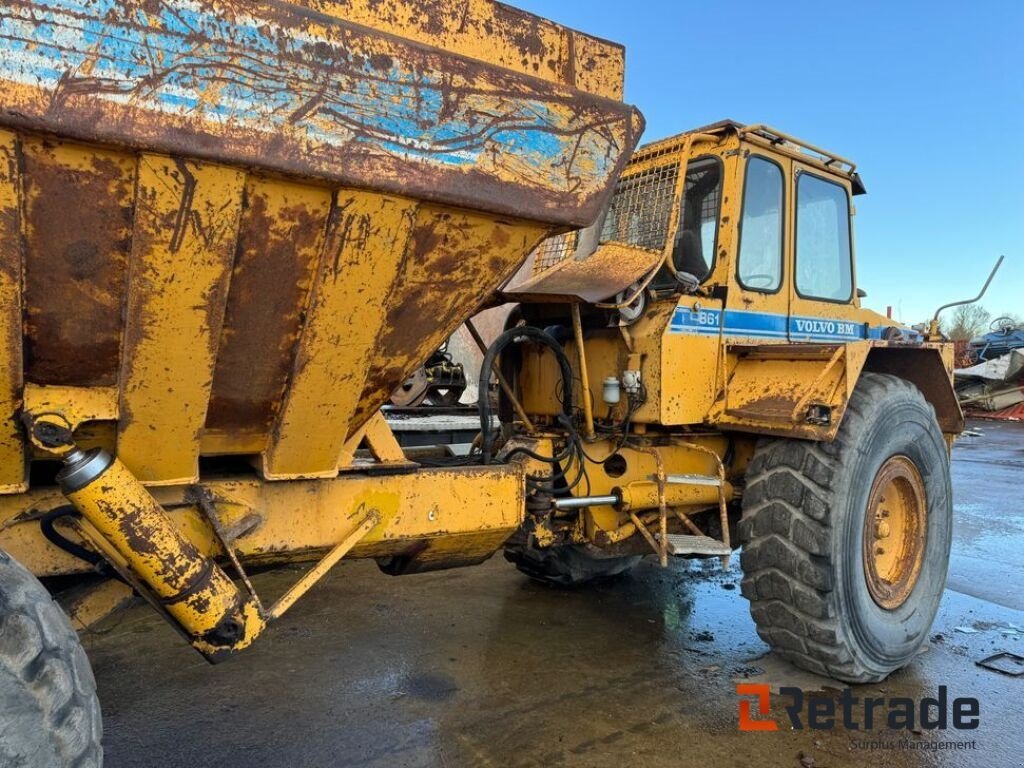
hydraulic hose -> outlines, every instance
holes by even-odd
[[[571,366],[562,346],[550,334],[529,325],[510,329],[500,334],[488,349],[483,361],[480,374],[478,406],[481,424],[483,464],[487,464],[491,462],[493,438],[489,397],[488,398],[489,384],[495,362],[503,350],[510,345],[528,340],[544,345],[551,349],[559,365],[562,379],[562,405],[564,414],[571,420],[572,416],[572,404],[573,378]]]

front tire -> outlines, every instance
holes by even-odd
[[[83,649],[65,614],[38,580],[5,552],[0,551],[0,718],[0,765],[27,768],[98,768],[102,765],[101,716],[93,674]]]
[[[931,406],[913,385],[895,376],[865,373],[857,384],[838,434],[832,444],[782,439],[761,441],[749,468],[739,532],[744,545],[741,560],[744,573],[742,587],[760,636],[785,658],[804,669],[851,683],[877,682],[911,661],[928,635],[944,589],[952,533],[952,496],[947,446]]]

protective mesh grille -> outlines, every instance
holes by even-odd
[[[679,168],[678,163],[648,169],[621,179],[617,184],[611,206],[603,226],[601,237],[601,242],[616,241],[658,251],[662,250],[666,243]]]
[[[567,233],[553,236],[546,239],[538,245],[534,252],[533,274],[538,274],[561,262],[575,251],[578,240],[578,231],[572,231]]]

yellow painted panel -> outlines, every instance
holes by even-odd
[[[334,479],[270,483],[251,478],[205,482],[204,486],[213,494],[222,526],[228,530],[248,519],[256,521],[234,545],[241,557],[275,561],[307,559],[335,546],[350,532],[359,513],[373,507],[380,513],[380,521],[353,549],[349,557],[384,557],[419,551],[425,542],[434,556],[458,559],[468,552],[491,553],[521,524],[524,510],[524,464],[452,469],[422,469],[414,473],[381,475],[347,474]],[[28,510],[51,509],[67,502],[53,486],[0,498],[0,546],[39,576],[87,572],[91,566],[56,547],[39,534],[38,520],[3,525]],[[186,538],[204,555],[219,556],[222,550],[208,523],[196,507],[187,487],[153,487],[151,492]]]
[[[618,100],[622,98],[624,55],[622,46],[571,30],[521,10],[489,0],[298,0],[316,10],[412,40],[553,82],[576,87],[587,92]]]
[[[19,407],[23,380],[22,341],[22,309],[21,294],[23,263],[21,221],[19,200],[20,184],[17,154],[17,137],[3,130],[0,134],[0,493],[15,493],[25,489],[27,482],[25,450],[21,427],[16,416]]]
[[[754,433],[828,440],[834,439],[872,343],[865,341],[842,344],[769,344],[745,347],[730,347],[728,351],[728,383],[724,396],[718,400],[709,420],[721,426]],[[808,421],[808,408],[813,405],[825,405],[831,409],[829,424]]]
[[[796,408],[809,396],[813,398],[813,402],[830,404],[841,402],[846,396],[844,381],[845,363],[826,369],[830,358],[824,355],[821,359],[761,358],[741,358],[736,365],[730,378],[724,404],[724,419],[733,424],[769,421],[787,429],[803,421],[805,414]]]
[[[722,388],[723,339],[721,335],[703,335],[675,332],[670,322],[662,338],[661,360],[660,423],[668,425],[703,423]],[[722,301],[684,296],[678,303],[679,310],[697,317],[702,316],[705,310],[722,310]],[[708,318],[719,322],[718,314]]]
[[[496,286],[513,274],[548,229],[544,226],[520,221],[496,220],[490,216],[432,205],[422,205],[417,212],[403,269],[390,289],[386,321],[379,336],[367,382],[356,413],[354,428],[359,426],[384,404],[394,389],[401,384],[408,372],[425,362],[429,356],[458,326],[471,317]]]
[[[270,483],[234,483],[228,492],[234,497],[267,514],[263,525],[249,537],[239,540],[238,545],[243,555],[250,556],[304,548],[324,549],[335,545],[353,525],[351,518],[362,504],[381,511],[381,521],[353,550],[353,556],[400,551],[417,538],[441,539],[460,534],[491,531],[512,531],[520,524],[523,512],[523,476],[521,468],[504,466],[445,470],[421,470],[413,474],[364,477],[347,475],[328,482]],[[230,526],[235,516],[244,517],[242,509],[228,510],[224,523]]]
[[[385,320],[385,304],[400,267],[418,206],[414,201],[346,190],[337,196],[305,326],[299,342],[292,379],[263,459],[263,473],[267,478],[334,477],[360,398],[374,345]]]
[[[27,383],[24,388],[23,399],[25,412],[38,415],[55,413],[61,415],[74,429],[84,422],[109,421],[118,419],[119,393],[117,387],[91,387],[43,386]]]
[[[575,86],[581,90],[617,100],[622,100],[625,72],[625,58],[622,46],[572,30],[572,46]]]
[[[187,483],[196,480],[201,433],[206,416],[231,267],[236,243],[244,173],[226,167],[145,154],[140,161],[122,367],[118,451],[119,457],[141,481],[153,484]]]

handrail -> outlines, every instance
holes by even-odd
[[[951,302],[941,306],[936,311],[931,322],[928,335],[930,340],[939,336],[939,315],[946,309],[956,306],[971,304],[980,300],[985,294],[995,276],[1005,259],[1005,255],[1000,255],[988,278],[979,293],[974,297],[970,299]]]
[[[836,163],[848,166],[848,172],[853,173],[856,168],[855,163],[848,159],[764,124],[756,124],[748,126],[740,128],[740,133],[756,134],[774,143],[779,143],[779,140],[789,143],[818,155],[823,158],[827,166]]]

